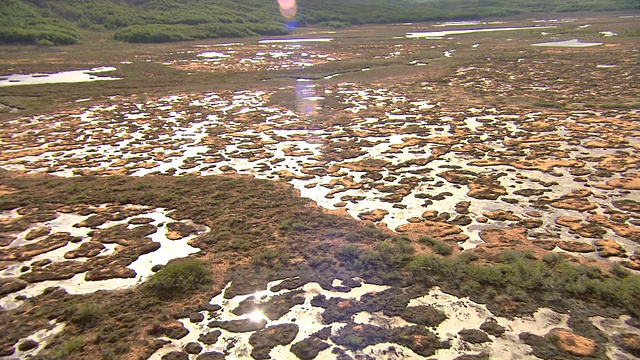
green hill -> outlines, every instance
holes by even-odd
[[[263,35],[281,35],[289,32],[284,24],[288,21],[280,14],[276,0],[1,0],[0,5],[0,44],[71,44],[80,42],[85,31],[108,31],[115,39],[130,42],[162,42],[208,38],[239,37]],[[313,25],[340,27],[356,24],[458,19],[475,19],[541,12],[640,10],[640,3],[636,0],[577,0],[560,2],[553,0],[392,0],[300,0],[294,21],[300,26]]]

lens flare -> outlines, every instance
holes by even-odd
[[[289,19],[295,17],[295,16],[297,12],[297,5],[295,0],[278,0],[278,3],[280,8],[280,12],[284,17]]]
[[[293,20],[286,21],[285,28],[290,31],[294,30],[298,27],[298,23],[297,22]]]
[[[260,322],[264,320],[266,320],[266,316],[259,310],[254,310],[253,312],[249,314],[249,319],[253,322]]]

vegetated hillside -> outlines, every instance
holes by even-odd
[[[0,4],[0,43],[50,44],[71,44],[80,42],[82,38],[80,29],[112,31],[115,39],[131,42],[161,42],[208,38],[235,37],[287,34],[286,19],[280,14],[276,0],[2,0]],[[495,17],[538,12],[640,10],[640,4],[635,0],[578,0],[558,2],[551,0],[528,1],[524,0],[350,0],[299,0],[295,21],[301,26],[312,24],[333,27],[341,27],[357,24]]]

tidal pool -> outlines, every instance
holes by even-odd
[[[569,40],[538,43],[532,44],[532,46],[543,47],[556,47],[577,48],[583,48],[587,47],[600,46],[604,43],[596,42],[583,42],[578,39],[573,39]]]
[[[493,28],[472,29],[450,30],[439,31],[425,32],[410,32],[406,34],[406,38],[441,38],[446,36],[464,34],[486,32],[514,31],[521,30],[537,30],[542,29],[555,28],[552,26],[535,26],[531,27],[515,27]]]
[[[260,39],[258,42],[261,44],[286,43],[293,43],[316,42],[328,42],[333,41],[333,38],[275,38],[273,39]]]
[[[0,87],[6,86],[29,85],[41,84],[64,83],[90,82],[95,81],[101,81],[120,80],[120,78],[102,76],[98,76],[94,74],[116,71],[116,67],[100,67],[92,69],[84,70],[67,71],[49,74],[36,73],[32,74],[19,74],[2,76],[0,82]]]

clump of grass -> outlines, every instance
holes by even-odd
[[[339,246],[335,254],[336,258],[342,261],[348,261],[358,259],[363,250],[360,246],[353,244],[346,244]]]
[[[71,354],[78,350],[82,349],[85,345],[85,342],[80,338],[74,338],[61,345],[59,349],[52,355],[53,359],[58,360],[65,360],[71,358]]]
[[[515,263],[515,262],[523,260],[525,256],[524,255],[521,251],[515,250],[506,250],[501,253],[500,253],[498,258],[500,263]]]
[[[399,268],[411,260],[415,251],[409,242],[401,238],[393,242],[380,242],[375,246],[377,256],[383,263],[386,267],[393,268]]]
[[[625,278],[631,274],[628,270],[626,270],[619,262],[615,262],[617,263],[614,263],[611,269],[611,273],[619,278]]]
[[[242,239],[238,239],[233,241],[230,243],[230,248],[234,250],[240,250],[242,251],[249,250],[252,246],[250,242],[246,240]]]
[[[99,306],[92,302],[88,301],[79,306],[75,312],[71,319],[72,322],[85,326],[91,325],[95,323],[100,316],[101,310]]]
[[[548,253],[544,255],[542,259],[543,261],[544,262],[550,265],[556,264],[557,263],[561,260],[561,256],[557,253]]]
[[[210,273],[203,263],[196,259],[188,258],[170,262],[148,280],[144,285],[144,289],[149,291],[160,297],[171,296],[195,290],[201,286],[212,281]]]
[[[252,261],[255,266],[265,266],[274,268],[278,268],[281,266],[288,265],[290,257],[289,253],[285,252],[275,251],[270,249],[257,253],[252,260]]]
[[[449,245],[444,242],[427,236],[424,236],[420,238],[419,237],[418,242],[425,244],[431,247],[435,253],[440,255],[445,256],[449,255],[453,253],[453,248]]]

